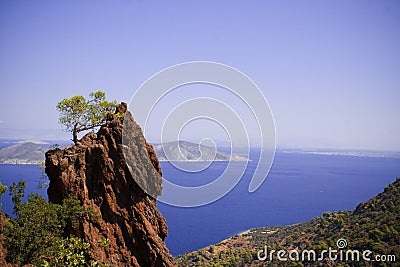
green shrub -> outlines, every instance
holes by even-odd
[[[25,182],[19,182],[18,184],[14,183],[10,188],[10,193],[14,206],[14,213],[18,216],[15,218],[9,218],[7,224],[5,232],[5,245],[8,251],[7,256],[7,261],[17,265],[32,264],[39,266],[47,262],[52,262],[48,259],[55,259],[55,255],[70,263],[56,266],[87,266],[85,265],[72,265],[78,262],[80,258],[88,253],[88,244],[76,237],[64,238],[64,230],[67,224],[73,224],[87,216],[95,218],[93,211],[85,209],[78,200],[70,198],[64,200],[62,204],[54,204],[47,201],[41,196],[37,194],[30,194],[27,201],[24,204],[21,199],[24,195],[25,187]]]

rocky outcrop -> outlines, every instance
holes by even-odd
[[[122,103],[116,111],[120,114],[126,112],[125,119],[113,114],[108,115],[106,124],[101,127],[98,133],[89,133],[70,148],[49,150],[46,154],[46,173],[50,180],[48,191],[49,201],[59,204],[64,199],[71,196],[79,199],[84,207],[93,209],[98,215],[98,220],[85,219],[67,228],[67,233],[81,237],[91,244],[90,258],[111,266],[175,266],[174,260],[166,247],[164,240],[168,233],[166,222],[156,207],[156,201],[154,197],[161,194],[161,169],[153,148],[145,139],[140,128],[135,122],[131,114],[126,111],[126,104]],[[125,129],[123,138],[123,126]]]

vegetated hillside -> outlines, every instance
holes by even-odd
[[[382,193],[364,203],[359,204],[354,211],[328,212],[310,221],[289,226],[252,229],[211,246],[179,256],[177,260],[180,266],[316,266],[400,266],[400,177],[395,182],[387,186]],[[275,252],[272,262],[268,258],[264,261],[258,260],[257,252],[266,246],[268,250],[268,256],[271,251],[283,249],[289,252],[284,256],[288,259],[288,253],[292,250],[296,250],[300,253],[305,250],[316,250],[317,261],[301,261],[301,256],[299,261],[279,261]],[[347,244],[342,250],[360,250],[360,261],[348,259],[348,261],[330,260],[325,253],[324,260],[318,261],[322,251],[330,248],[338,250],[337,241],[342,238],[346,240]],[[396,262],[392,257],[385,262],[379,261],[363,261],[362,254],[366,249],[374,252],[367,257],[373,259],[377,255],[395,255]]]
[[[0,163],[5,164],[39,164],[44,161],[45,157],[45,153],[48,149],[48,147],[30,142],[17,143],[18,144],[0,149]]]
[[[239,155],[231,155],[227,153],[216,150],[214,148],[185,141],[176,141],[160,144],[154,144],[154,148],[158,157],[159,161],[231,161],[247,161],[247,158]]]

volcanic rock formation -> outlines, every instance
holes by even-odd
[[[96,133],[88,133],[74,145],[62,150],[57,148],[46,152],[46,173],[50,180],[48,191],[49,201],[56,203],[61,203],[63,199],[71,196],[79,199],[84,207],[93,209],[98,215],[98,220],[87,218],[67,227],[67,234],[78,236],[91,244],[90,258],[111,266],[175,266],[175,263],[164,242],[168,232],[166,221],[157,209],[155,197],[161,194],[161,168],[152,146],[147,143],[140,128],[133,119],[132,115],[126,110],[126,103],[121,103],[115,114],[108,114],[106,124]],[[125,118],[117,116],[125,113]]]

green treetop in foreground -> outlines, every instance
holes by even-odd
[[[53,267],[81,267],[106,266],[96,261],[89,259],[90,249],[91,245],[84,240],[78,237],[65,235],[65,230],[67,226],[76,227],[78,222],[84,218],[93,222],[97,221],[99,215],[90,208],[85,208],[79,200],[72,198],[64,199],[62,203],[56,204],[48,202],[44,197],[37,194],[30,194],[26,201],[21,200],[25,194],[25,182],[21,181],[17,183],[15,181],[9,188],[9,193],[12,198],[14,206],[13,210],[15,217],[7,217],[5,220],[5,226],[0,226],[0,234],[3,238],[4,245],[7,250],[6,261],[18,266],[22,266],[26,264],[33,264],[34,266]],[[98,239],[99,245],[106,246],[109,244],[106,239]],[[0,181],[0,197],[7,189]]]
[[[104,92],[100,90],[89,94],[89,99],[86,99],[82,96],[74,96],[70,98],[66,98],[59,102],[56,107],[60,113],[59,122],[66,127],[66,130],[72,133],[74,138],[72,140],[75,144],[78,140],[78,133],[84,131],[90,130],[103,124],[106,120],[106,115],[114,110],[117,105],[116,101],[110,102],[106,100],[106,96]]]

